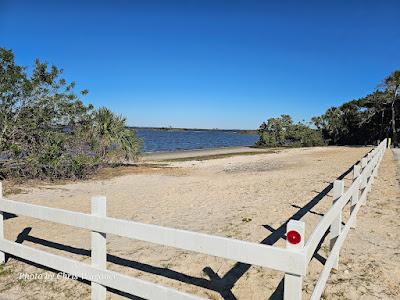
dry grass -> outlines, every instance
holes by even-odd
[[[142,163],[140,164],[134,164],[114,166],[106,167],[102,168],[91,177],[91,179],[98,180],[104,180],[127,175],[136,174],[151,174],[174,175],[182,175],[186,174],[183,169],[168,166],[168,164],[161,163],[153,164]]]
[[[264,154],[278,153],[281,150],[277,150],[269,149],[270,150],[262,151],[244,152],[232,153],[216,154],[208,155],[204,155],[187,157],[177,158],[164,160],[164,161],[169,162],[174,162],[195,161],[203,161],[217,159],[227,158],[237,156],[248,156]]]

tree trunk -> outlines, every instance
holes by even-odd
[[[398,147],[398,141],[396,129],[395,118],[395,108],[396,94],[395,92],[394,99],[391,106],[392,110],[392,135],[393,145],[394,147]]]

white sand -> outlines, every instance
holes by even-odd
[[[26,194],[10,195],[9,198],[27,202],[85,212],[90,212],[90,197],[99,194],[108,196],[108,215],[118,218],[185,229],[256,242],[264,241],[275,246],[284,246],[284,241],[281,237],[284,223],[296,214],[306,223],[306,234],[309,235],[321,216],[329,207],[332,200],[329,194],[320,201],[309,202],[328,186],[367,152],[369,148],[327,147],[323,148],[285,150],[281,153],[249,155],[202,161],[192,161],[169,163],[172,168],[126,175],[106,180],[95,180],[63,185],[44,186],[32,189]],[[350,233],[341,254],[339,272],[331,275],[324,296],[329,299],[355,299],[364,298],[398,299],[400,292],[400,237],[399,226],[400,196],[395,164],[391,152],[387,151],[367,204],[359,213],[358,228]],[[120,272],[213,299],[265,299],[271,296],[280,296],[283,273],[213,257],[113,236],[108,236],[109,259],[108,268]],[[22,217],[6,220],[6,238],[13,240],[27,227],[32,227],[22,244],[89,263],[90,233],[79,229]],[[51,274],[44,270],[11,258],[0,273],[0,297],[16,299],[26,298],[35,299],[90,299],[90,286],[71,280],[17,280],[20,272]],[[309,295],[323,266],[318,259],[313,259],[304,286],[304,296]],[[319,253],[323,259],[326,255],[327,246],[323,245]],[[121,297],[113,293],[107,293],[110,298],[115,299]],[[350,184],[349,175],[345,179],[346,186]]]

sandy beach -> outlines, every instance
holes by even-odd
[[[226,148],[207,149],[193,150],[170,152],[156,152],[144,153],[141,160],[148,162],[160,161],[181,160],[188,160],[192,159],[194,160],[203,159],[207,158],[211,156],[226,156],[247,155],[251,155],[259,153],[268,153],[273,152],[273,150],[251,147],[224,147]]]
[[[59,185],[41,185],[23,189],[22,193],[6,195],[9,199],[88,213],[90,212],[90,198],[95,195],[107,195],[107,214],[112,217],[212,234],[281,247],[285,245],[284,235],[286,221],[297,217],[306,223],[306,236],[310,233],[331,204],[331,183],[340,176],[347,186],[352,182],[349,168],[369,151],[369,147],[317,147],[281,150],[270,154],[258,149],[224,150],[197,153],[148,155],[143,158],[146,163],[155,163],[153,167],[145,169],[140,168],[108,178],[101,178]],[[387,150],[366,205],[359,212],[357,229],[351,231],[341,252],[339,271],[330,276],[323,298],[328,299],[398,299],[400,292],[400,234],[399,230],[400,194],[397,164],[391,151]],[[109,235],[107,239],[109,269],[191,293],[210,299],[281,299],[283,273],[223,259]],[[90,299],[90,284],[70,279],[52,279],[52,272],[11,257],[0,271],[0,299]],[[90,263],[90,232],[75,228],[23,217],[16,217],[5,220],[5,237],[10,240],[17,240],[25,245],[81,261]],[[303,296],[308,299],[327,255],[328,246],[325,240],[318,254],[312,261],[304,283]],[[42,274],[42,278],[20,279],[20,273]],[[112,292],[107,293],[110,299],[121,299],[125,296]],[[197,159],[192,157],[231,154],[211,159]]]

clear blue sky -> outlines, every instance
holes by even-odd
[[[18,63],[29,66],[36,57],[63,68],[66,79],[76,81],[79,88],[87,88],[90,92],[83,101],[99,106],[105,105],[127,117],[129,125],[211,128],[257,128],[260,123],[270,117],[286,113],[290,114],[297,120],[307,119],[347,100],[363,96],[372,91],[388,73],[400,67],[400,1],[303,1],[220,1],[216,0],[182,1],[11,1],[0,0],[0,46],[13,49]]]

